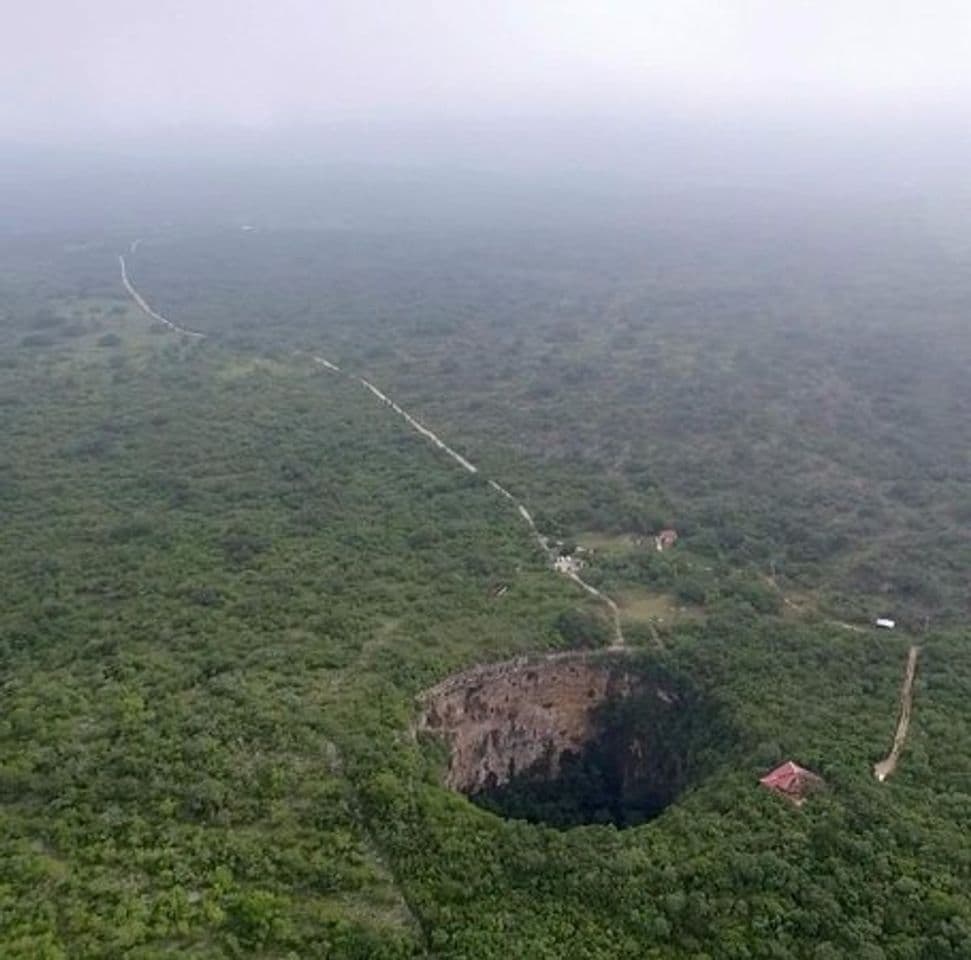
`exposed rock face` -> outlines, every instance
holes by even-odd
[[[556,778],[564,752],[576,754],[603,732],[598,728],[597,709],[610,700],[623,699],[642,686],[642,681],[619,660],[594,660],[583,656],[521,659],[472,669],[450,677],[424,694],[418,728],[446,736],[451,746],[446,786],[467,794],[494,789],[525,770],[540,771],[546,780]]]

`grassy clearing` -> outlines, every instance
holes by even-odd
[[[628,588],[616,595],[617,602],[620,607],[623,619],[638,623],[675,624],[704,619],[700,608],[679,603],[674,596],[641,588]]]
[[[613,534],[596,531],[586,531],[576,535],[576,542],[581,546],[589,550],[615,554],[628,552],[636,547],[643,538],[631,533]]]
[[[266,374],[278,376],[292,375],[292,368],[287,365],[271,359],[258,357],[246,358],[241,357],[223,365],[216,376],[220,382],[232,382],[257,375]]]
[[[167,331],[148,318],[130,301],[91,297],[67,299],[53,302],[49,314],[38,317],[34,323],[35,329],[24,333],[27,341],[21,345],[28,348],[34,342],[63,359],[88,361],[108,359],[123,346],[126,356],[140,355],[165,345]]]

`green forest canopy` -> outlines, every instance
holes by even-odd
[[[5,267],[0,335],[0,560],[6,599],[0,612],[0,953],[15,957],[763,957],[963,958],[971,952],[969,656],[965,630],[967,544],[952,532],[968,518],[965,358],[947,317],[961,305],[943,277],[937,289],[940,339],[910,337],[903,316],[882,315],[897,290],[885,275],[859,277],[824,297],[818,276],[835,276],[839,258],[789,273],[775,299],[766,300],[769,268],[744,285],[729,254],[700,289],[663,244],[646,251],[606,237],[597,254],[540,237],[468,239],[457,245],[416,237],[281,234],[145,242],[133,260],[137,281],[157,308],[210,335],[192,344],[152,326],[122,297],[113,244],[67,252],[37,240]],[[372,377],[528,502],[551,532],[643,533],[676,522],[684,542],[663,558],[644,546],[596,555],[589,574],[610,587],[675,593],[699,606],[699,616],[663,629],[663,652],[648,633],[628,632],[649,662],[688,676],[731,718],[732,742],[710,744],[731,758],[649,825],[628,830],[593,825],[566,831],[493,816],[441,787],[442,747],[410,738],[415,694],[457,668],[576,642],[561,626],[600,608],[550,571],[514,512],[483,480],[458,469],[350,381],[323,373],[295,349],[314,349]],[[911,737],[900,770],[883,786],[870,773],[890,744],[908,635],[845,630],[834,618],[866,621],[889,606],[917,629],[928,615]],[[765,769],[791,757],[821,773],[828,787],[799,812],[755,786]],[[771,564],[806,612],[793,617],[763,577]],[[866,322],[850,323],[840,298],[860,306]],[[752,305],[789,303],[786,317]],[[670,258],[646,273],[647,256]]]

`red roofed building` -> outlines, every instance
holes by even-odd
[[[674,547],[678,540],[678,534],[676,530],[672,529],[663,529],[655,538],[656,550],[659,552]]]
[[[760,784],[770,790],[783,796],[798,806],[804,802],[806,794],[822,785],[823,781],[819,776],[789,760],[760,779]]]

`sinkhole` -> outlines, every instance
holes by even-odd
[[[639,825],[658,816],[687,790],[701,783],[733,751],[737,738],[724,709],[688,679],[645,657],[577,655],[518,660],[476,668],[449,678],[422,695],[418,729],[444,738],[449,751],[445,785],[468,796],[474,803],[501,816],[566,828],[585,824],[612,823],[621,828]]]

